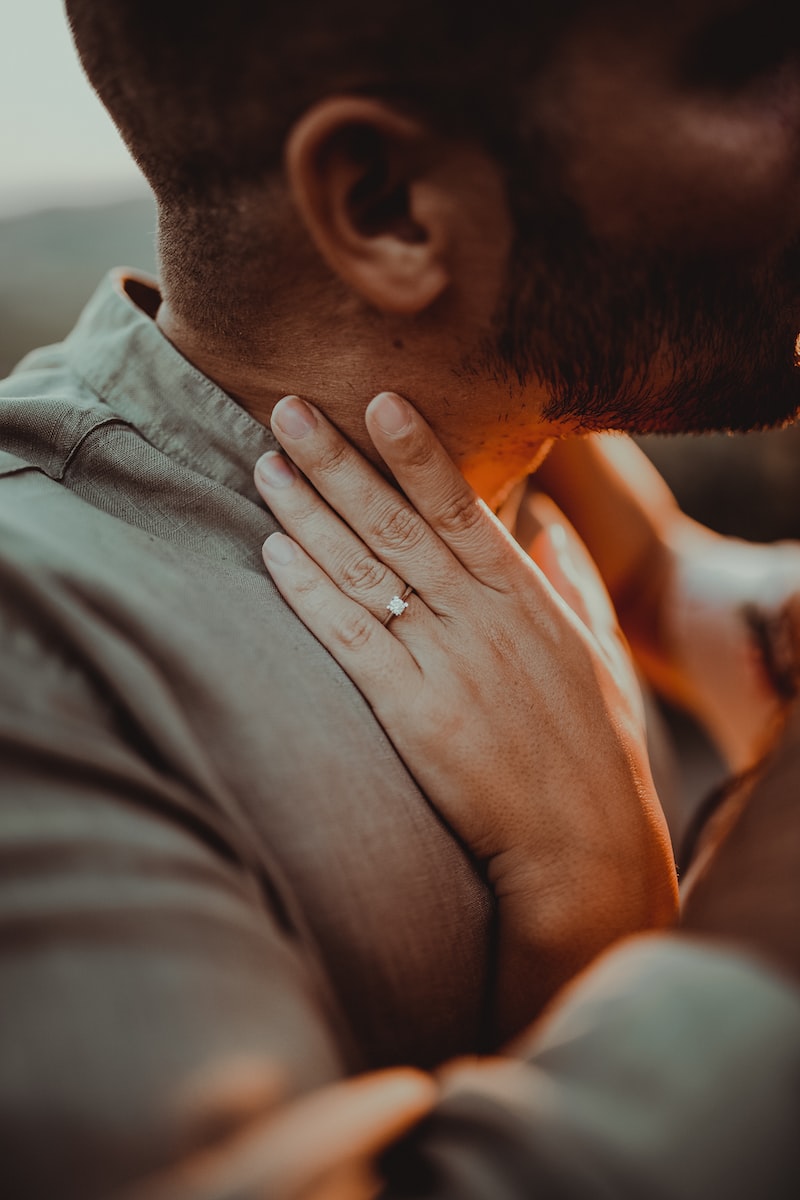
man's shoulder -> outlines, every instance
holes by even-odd
[[[81,379],[71,368],[62,344],[35,350],[25,357],[8,377],[0,382],[0,479],[25,469],[38,470],[55,479],[61,478],[68,463],[83,439],[94,429],[107,422],[118,420],[110,409]]]

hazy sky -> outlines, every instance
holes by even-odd
[[[110,121],[85,80],[72,47],[61,0],[0,0],[0,216],[63,204],[99,202],[141,190],[140,177]]]

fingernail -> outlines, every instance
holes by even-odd
[[[316,418],[311,407],[298,397],[291,396],[285,398],[278,402],[273,411],[273,421],[283,433],[292,438],[300,439],[310,432],[316,425]]]
[[[408,405],[395,394],[386,392],[379,395],[372,401],[372,410],[376,423],[383,432],[391,436],[396,436],[403,432],[410,424],[410,411]]]
[[[296,550],[294,542],[283,533],[274,533],[268,537],[263,546],[264,559],[280,565],[287,565],[295,558]]]
[[[257,475],[269,486],[279,488],[285,487],[292,483],[297,476],[293,466],[288,462],[284,456],[276,452],[267,452],[257,462],[255,468]]]

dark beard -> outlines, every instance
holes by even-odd
[[[625,251],[592,238],[575,206],[558,191],[530,206],[520,202],[521,189],[510,183],[517,231],[504,297],[495,315],[495,333],[479,354],[481,368],[514,389],[537,382],[551,396],[542,417],[582,431],[612,429],[635,433],[761,430],[788,422],[800,409],[800,378],[795,347],[800,324],[800,239],[769,265],[754,270],[721,257]]]

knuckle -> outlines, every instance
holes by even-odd
[[[385,586],[389,572],[385,565],[371,555],[351,556],[342,563],[339,572],[342,589],[349,594],[358,595]]]
[[[292,584],[292,589],[295,596],[304,601],[313,600],[319,593],[319,584],[317,579],[313,575],[304,573],[302,574],[298,573]]]
[[[408,506],[403,505],[398,508],[393,506],[384,510],[375,520],[374,535],[388,550],[412,550],[417,548],[423,540],[425,532],[424,527],[417,513]]]
[[[479,525],[483,519],[483,512],[479,500],[470,492],[459,490],[450,493],[443,501],[437,513],[437,526],[446,533],[451,535],[468,533]]]
[[[368,644],[374,632],[375,624],[374,620],[363,610],[355,609],[339,614],[332,624],[331,633],[335,641],[344,649],[352,651],[361,649]]]

